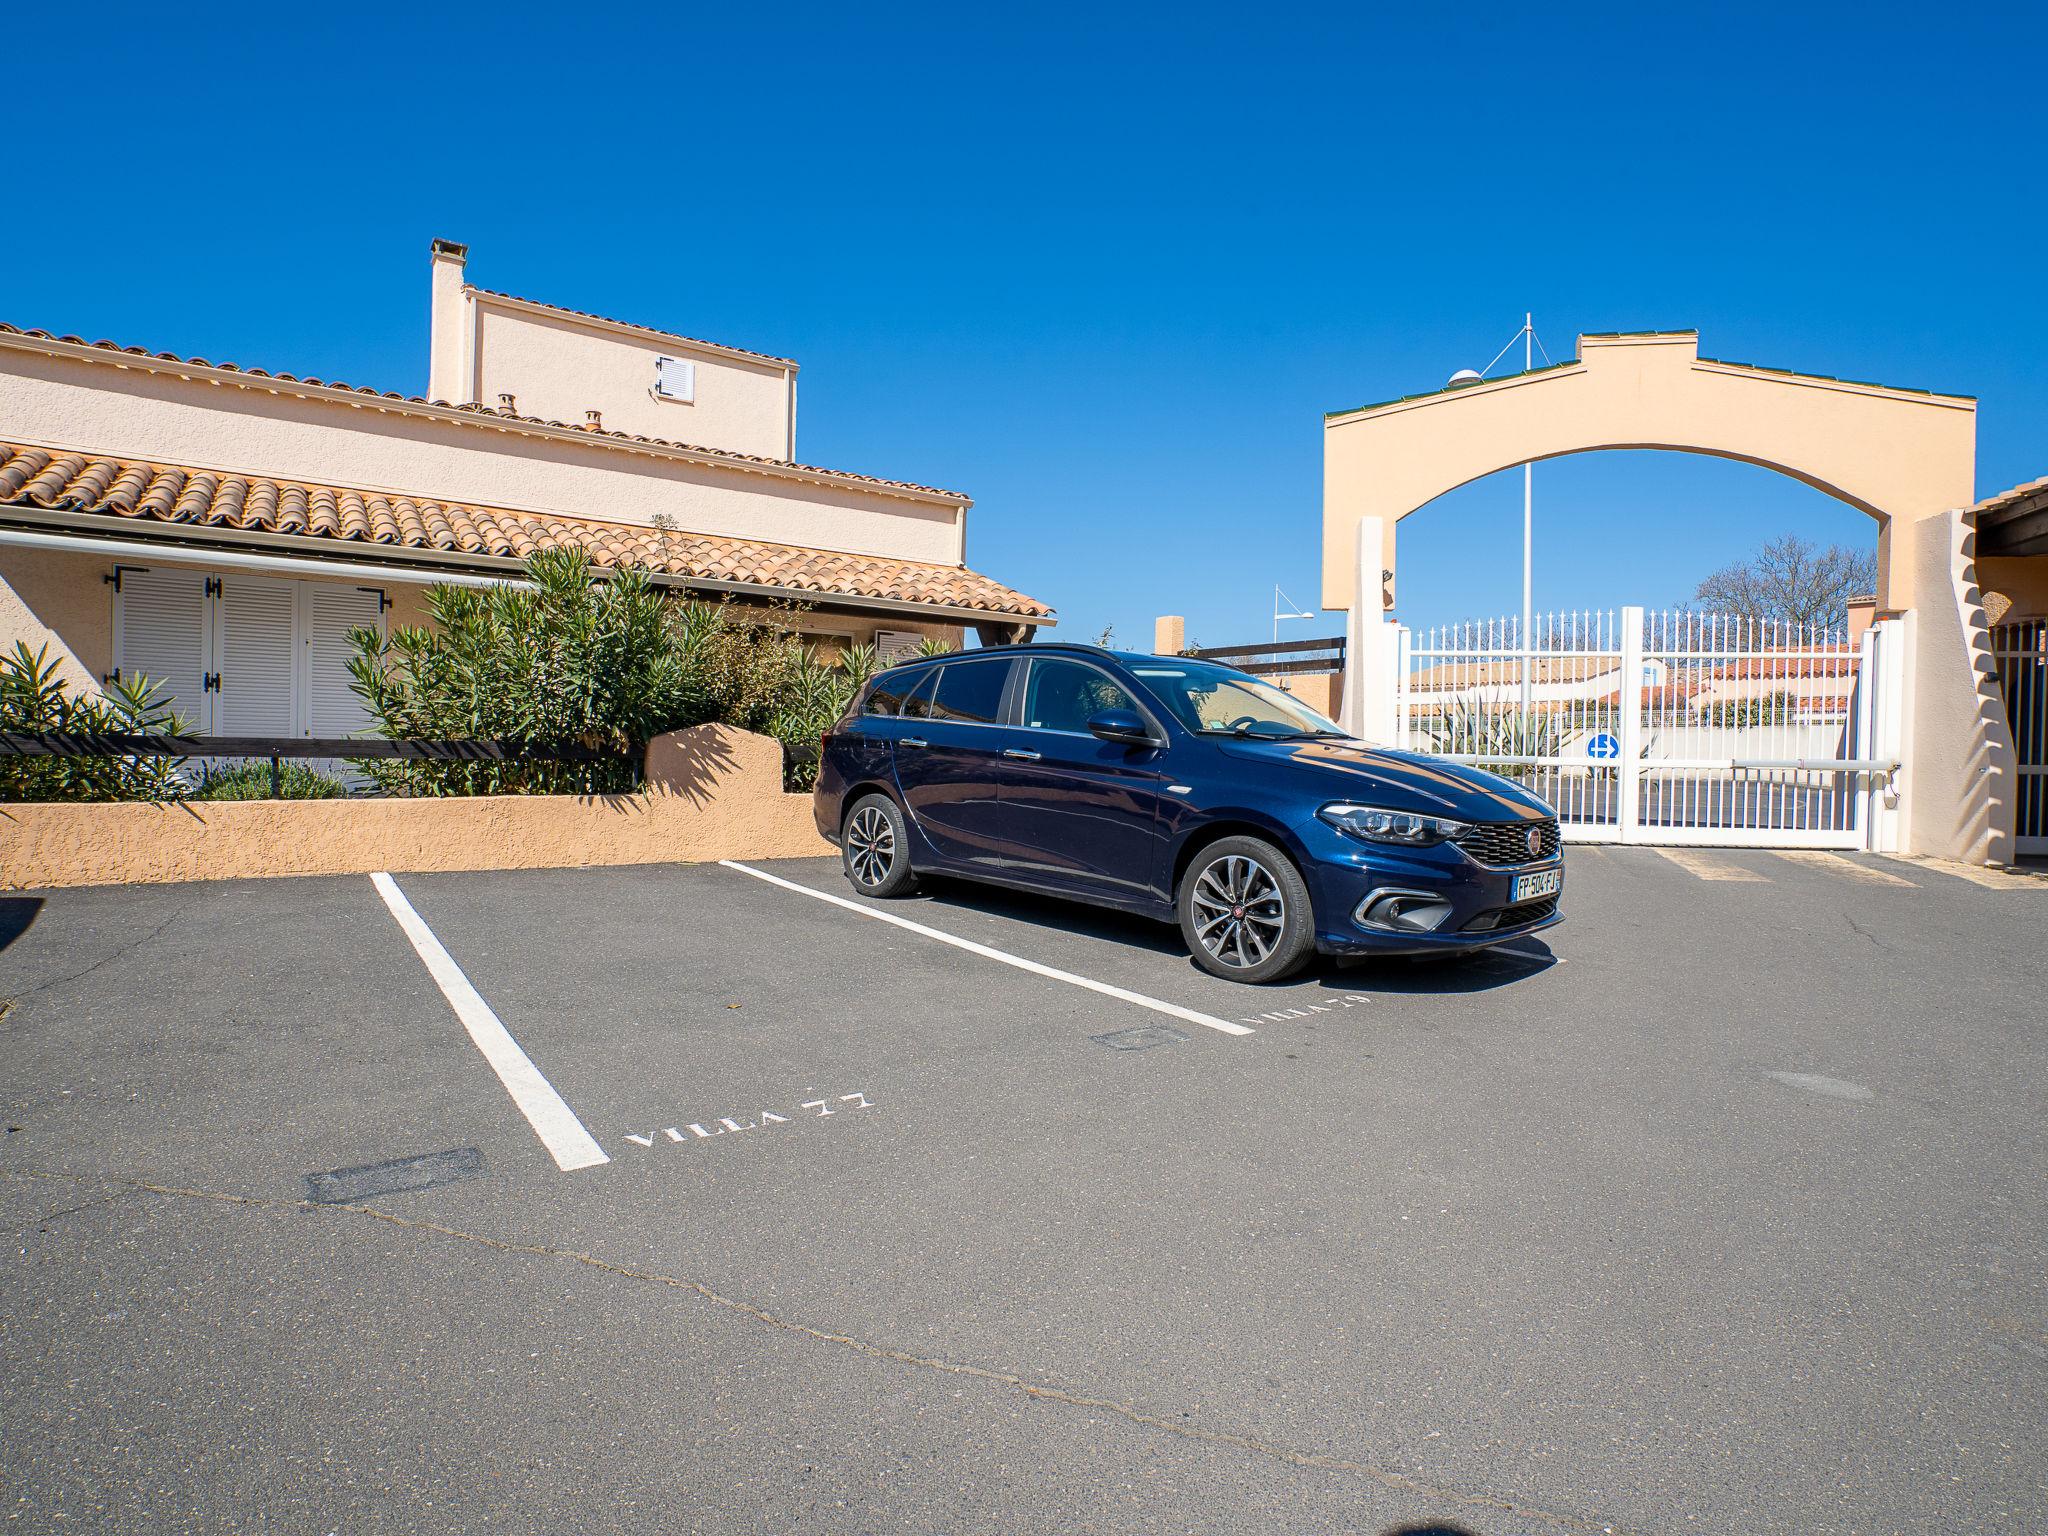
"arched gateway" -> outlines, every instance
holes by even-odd
[[[1322,603],[1352,612],[1353,646],[1346,691],[1353,726],[1371,735],[1377,718],[1366,694],[1383,654],[1381,612],[1394,606],[1398,522],[1442,494],[1493,472],[1539,459],[1606,449],[1656,449],[1709,454],[1753,463],[1791,476],[1865,512],[1878,522],[1877,615],[1896,621],[1893,645],[1905,675],[1898,726],[1900,814],[1877,844],[1971,859],[2011,856],[2011,747],[1996,686],[1989,682],[1972,559],[1976,401],[1970,398],[1790,372],[1699,357],[1697,332],[1582,335],[1576,359],[1541,370],[1336,413],[1326,417]],[[1379,546],[1377,560],[1358,548],[1361,531]]]

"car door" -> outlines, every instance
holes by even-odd
[[[1003,723],[1011,658],[967,658],[945,661],[905,702],[893,747],[896,781],[913,828],[925,851],[918,864],[942,863],[970,872],[999,870],[1005,855],[999,822],[998,781],[1010,732]]]
[[[1087,719],[1108,708],[1131,709],[1150,721],[1152,717],[1122,684],[1094,663],[1062,655],[1022,659],[1025,672],[1018,689],[1020,709],[1003,768],[1000,825],[1013,850],[1010,875],[1069,894],[1119,902],[1142,902],[1162,895],[1159,804],[1165,780],[1164,750],[1101,740],[1088,733]]]

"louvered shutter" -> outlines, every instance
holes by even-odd
[[[196,570],[126,568],[121,568],[116,597],[116,666],[123,679],[145,678],[165,685],[158,702],[175,708],[192,730],[210,729],[210,698],[204,686],[208,658],[206,576]]]
[[[919,632],[878,630],[875,637],[878,665],[885,666],[916,656],[924,636]]]
[[[348,662],[354,652],[348,636],[352,627],[361,626],[382,632],[381,594],[374,590],[306,582],[306,624],[308,736],[335,737],[362,733],[376,724],[352,688]]]
[[[212,732],[219,735],[288,737],[297,733],[294,688],[297,582],[229,573],[222,575],[215,605],[215,671],[218,675]]]

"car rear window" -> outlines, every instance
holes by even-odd
[[[931,714],[934,719],[970,723],[994,723],[998,719],[1003,691],[1009,668],[1007,660],[948,662],[941,669]]]

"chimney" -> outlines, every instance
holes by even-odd
[[[500,414],[510,416],[517,414],[515,396],[511,393],[500,393],[498,397]]]
[[[603,430],[600,411],[595,409],[586,410],[585,430],[593,432],[599,432]]]
[[[465,279],[466,245],[438,238],[432,241],[431,273],[430,358],[427,397],[453,404],[466,404],[474,398],[472,379],[473,361]]]

